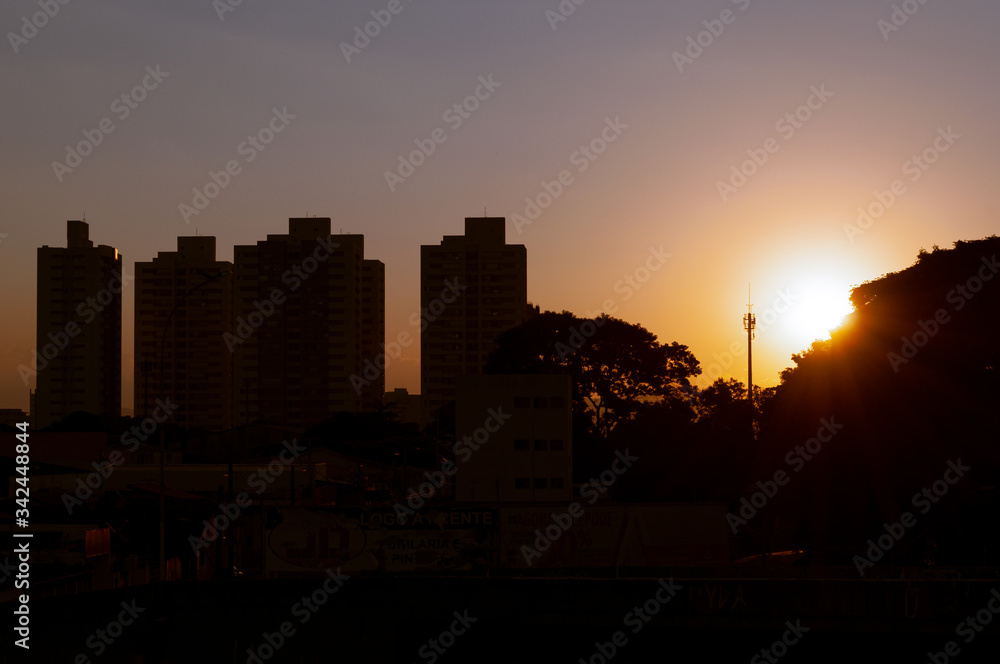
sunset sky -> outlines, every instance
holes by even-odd
[[[755,383],[772,386],[791,358],[846,312],[849,287],[911,265],[918,251],[997,233],[996,183],[1000,4],[993,0],[937,2],[745,0],[492,2],[447,0],[294,1],[215,0],[70,2],[46,17],[37,1],[7,0],[0,9],[5,42],[0,67],[3,82],[0,259],[6,299],[0,345],[0,407],[28,408],[28,390],[16,367],[30,364],[35,343],[36,248],[66,244],[66,220],[87,217],[93,242],[118,247],[130,276],[135,263],[175,249],[178,235],[216,235],[221,260],[232,260],[233,247],[287,232],[288,217],[331,216],[335,232],[364,233],[366,256],[386,263],[386,338],[395,340],[419,306],[419,247],[463,232],[464,216],[506,216],[508,242],[527,246],[529,300],[545,309],[596,315],[610,298],[615,315],[690,347],[705,370],[746,381],[746,356],[725,357],[733,342],[746,342],[742,326],[749,282],[761,329],[754,344]],[[123,406],[132,408],[133,289],[127,288],[123,308]],[[386,387],[419,391],[419,342],[387,369]],[[228,162],[236,162],[228,183],[197,215],[182,211]],[[90,139],[100,141],[69,171],[66,150]],[[244,140],[269,126],[281,129],[260,150]],[[411,173],[399,164],[419,147],[434,148]],[[856,228],[859,206],[874,211],[870,222]],[[525,199],[549,204],[535,215]]]

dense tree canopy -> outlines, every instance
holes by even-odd
[[[561,313],[545,312],[533,317],[519,327],[502,334],[486,368],[487,373],[566,373],[573,378],[575,409],[590,413],[596,433],[606,437],[621,423],[633,418],[644,402],[679,396],[690,387],[689,379],[702,373],[698,362],[686,347],[677,343],[661,344],[654,335],[642,326],[604,315],[594,319],[579,318],[565,311]]]
[[[913,495],[942,478],[950,463],[959,459],[973,469],[934,507],[893,554],[897,563],[918,563],[919,542],[951,540],[951,529],[973,527],[965,519],[984,498],[983,485],[994,484],[1000,465],[1000,272],[1000,237],[956,243],[953,250],[922,251],[912,267],[858,286],[851,292],[856,313],[827,341],[817,343],[792,358],[796,365],[783,373],[764,427],[764,446],[757,472],[762,475],[787,466],[782,458],[794,447],[815,436],[823,420],[833,418],[843,427],[791,482],[781,509],[796,542],[815,545],[843,562],[883,526],[914,510]],[[965,539],[962,546],[967,554],[972,540]],[[977,542],[980,555],[990,546]],[[963,555],[956,546],[951,555]]]

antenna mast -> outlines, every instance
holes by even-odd
[[[748,282],[748,312],[743,316],[744,327],[747,332],[748,338],[748,403],[750,407],[750,418],[751,440],[754,436],[754,407],[753,390],[752,367],[752,342],[755,337],[756,318],[752,311],[752,300],[750,290],[750,285]]]

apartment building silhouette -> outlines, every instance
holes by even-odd
[[[134,338],[135,413],[148,417],[159,399],[169,399],[178,406],[171,421],[184,427],[217,430],[233,427],[233,355],[228,350],[224,334],[233,332],[233,264],[216,259],[216,238],[208,236],[177,237],[177,251],[159,253],[152,261],[136,263]]]
[[[233,359],[235,425],[265,420],[298,429],[320,422],[335,412],[357,412],[379,406],[384,394],[384,375],[380,375],[358,386],[350,378],[364,374],[364,360],[374,358],[381,352],[385,334],[384,303],[384,263],[364,258],[363,235],[331,235],[331,218],[290,218],[288,235],[271,235],[253,245],[234,247],[234,324],[231,342]]]
[[[113,417],[121,416],[121,323],[123,279],[121,254],[113,246],[95,245],[89,238],[89,225],[84,221],[72,220],[67,222],[67,244],[66,248],[43,246],[37,249],[36,368],[36,391],[33,397],[32,415],[35,428],[43,428],[77,411]]]
[[[500,333],[523,323],[527,315],[526,247],[507,244],[505,238],[505,218],[501,217],[465,218],[465,235],[445,236],[439,245],[421,245],[421,390],[426,421],[434,420],[441,408],[456,399],[456,378],[461,375],[481,373]]]

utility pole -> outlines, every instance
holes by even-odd
[[[752,367],[752,342],[755,336],[756,318],[752,311],[750,288],[748,283],[748,313],[744,314],[743,320],[745,329],[748,336],[748,395],[750,434],[752,441],[754,438],[754,405],[753,390]]]

